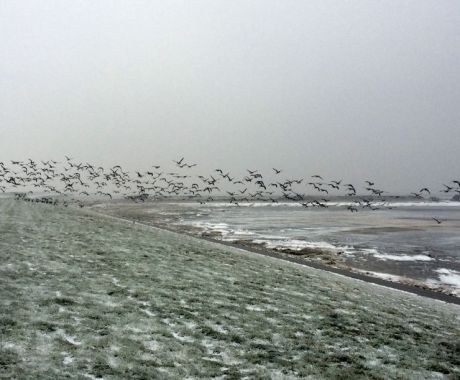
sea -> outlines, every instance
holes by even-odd
[[[227,202],[212,202],[204,204],[193,202],[168,202],[145,204],[145,211],[160,217],[163,223],[177,230],[184,230],[227,242],[241,242],[279,251],[294,252],[310,248],[336,254],[342,264],[369,275],[393,281],[414,281],[432,286],[440,286],[450,289],[452,294],[460,295],[460,202],[445,201],[437,202],[420,201],[402,202],[394,201],[381,208],[374,204],[377,210],[363,209],[352,213],[346,207],[352,204],[345,202],[329,202],[327,208],[306,208],[295,202],[281,202],[277,203],[259,202],[234,204]]]

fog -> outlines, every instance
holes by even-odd
[[[391,191],[411,191],[424,185],[440,189],[442,183],[459,177],[460,113],[460,3],[456,1],[228,1],[2,1],[0,7],[0,162],[15,159],[62,159],[65,153],[79,160],[105,165],[123,164],[132,170],[167,163],[183,156],[207,173],[220,166],[239,174],[247,168],[269,171],[274,166],[293,176],[308,176],[315,174],[357,182],[370,178]]]

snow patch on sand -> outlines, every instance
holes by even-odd
[[[374,254],[374,257],[381,260],[408,261],[430,261],[434,260],[433,258],[425,255],[420,254],[416,255],[398,255],[386,254],[376,253],[378,254]]]
[[[299,250],[307,248],[316,249],[329,250],[333,250],[333,251],[337,250],[337,247],[329,243],[321,241],[319,242],[314,242],[294,239],[290,240],[272,240],[268,241],[266,240],[258,239],[253,242],[257,244],[264,244],[267,248],[272,249],[286,249]]]
[[[439,282],[455,287],[460,289],[460,272],[454,270],[450,270],[445,268],[441,268],[434,271],[439,274]]]
[[[403,277],[386,273],[375,272],[369,271],[360,270],[359,272],[369,275],[373,277],[379,278],[385,280],[395,282],[401,282],[403,279]]]

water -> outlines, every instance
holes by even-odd
[[[460,203],[450,202],[391,203],[392,209],[373,210],[361,210],[357,213],[352,213],[345,208],[346,204],[335,203],[327,209],[305,208],[296,203],[283,203],[279,204],[261,203],[243,204],[239,207],[223,202],[202,205],[195,203],[170,203],[162,204],[160,213],[171,223],[178,227],[192,227],[200,233],[208,234],[219,240],[260,244],[271,249],[296,251],[306,248],[319,248],[337,254],[345,264],[357,269],[370,272],[374,275],[391,279],[403,277],[431,284],[442,284],[450,287],[460,294]],[[439,225],[432,217],[443,221]],[[156,207],[150,212],[159,212]]]

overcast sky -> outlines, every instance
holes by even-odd
[[[30,157],[37,159],[62,158],[66,153],[80,160],[106,165],[121,164],[133,169],[170,161],[183,156],[190,162],[198,162],[205,174],[217,167],[225,167],[236,173],[248,168],[268,169],[275,165],[298,177],[316,174],[357,182],[369,178],[394,191],[437,185],[460,176],[460,1],[342,1],[271,0],[97,1],[0,0],[0,161]]]

